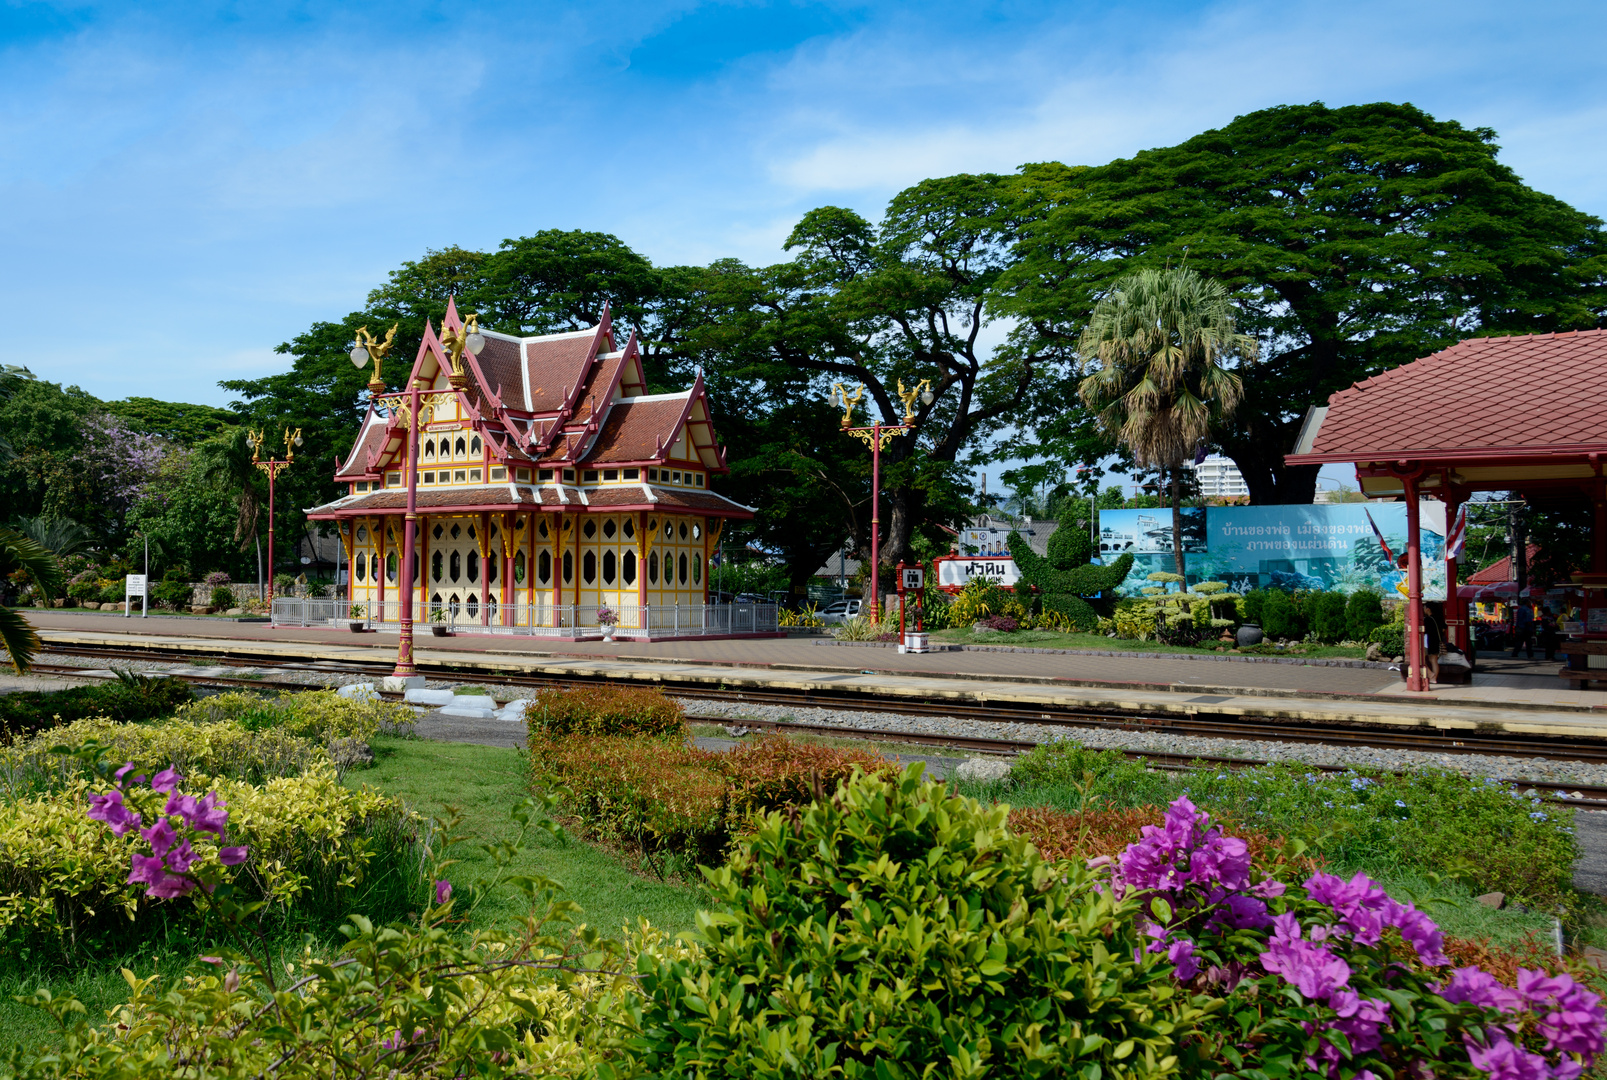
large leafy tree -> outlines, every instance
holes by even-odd
[[[1224,286],[1189,269],[1142,269],[1119,279],[1096,306],[1081,336],[1080,353],[1101,365],[1081,381],[1078,394],[1110,436],[1126,447],[1141,467],[1163,469],[1171,481],[1175,571],[1186,574],[1180,491],[1183,464],[1238,405],[1242,382],[1226,365],[1235,358],[1255,356],[1256,340],[1235,330],[1233,304]]]
[[[1028,349],[994,351],[985,342],[989,293],[1009,263],[1017,194],[1014,178],[981,175],[926,181],[896,195],[879,225],[849,210],[828,206],[806,214],[786,242],[794,260],[758,269],[725,263],[707,290],[709,321],[694,338],[701,354],[743,388],[748,410],[823,400],[833,382],[864,387],[863,409],[855,421],[897,425],[906,413],[897,389],[930,382],[932,403],[913,402],[913,434],[892,438],[883,453],[884,561],[907,557],[917,529],[964,515],[963,464],[980,443],[1009,424],[1035,393],[1053,386],[1044,369],[1055,357]],[[856,516],[868,523],[868,505]]]
[[[1600,221],[1526,185],[1498,159],[1494,131],[1439,120],[1410,105],[1386,103],[1330,108],[1319,103],[1256,111],[1180,144],[1094,167],[1028,166],[1018,180],[1023,224],[1017,259],[1000,281],[996,309],[1019,319],[1018,346],[1031,352],[1059,350],[1069,358],[1096,302],[1117,278],[1139,267],[1187,263],[1228,284],[1240,308],[1240,327],[1262,341],[1262,360],[1240,369],[1245,395],[1234,422],[1218,432],[1218,443],[1241,467],[1255,503],[1310,502],[1317,468],[1284,466],[1304,411],[1348,384],[1479,334],[1540,332],[1600,326],[1607,308],[1607,264]],[[1075,410],[1036,416],[1041,444],[1082,460],[1100,451],[1087,413]]]

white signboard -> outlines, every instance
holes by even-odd
[[[983,527],[967,527],[959,532],[959,553],[964,556],[1001,557],[1007,560],[1010,558],[1007,543],[1008,534],[1012,531],[1010,527],[987,526]]]
[[[972,579],[991,579],[1006,587],[1013,587],[1019,577],[1013,559],[1006,558],[962,558],[937,560],[938,582],[940,588],[962,588]]]
[[[147,585],[147,576],[131,574],[126,576],[126,588],[125,592],[127,597],[142,597],[146,595]]]
[[[920,591],[924,586],[924,570],[920,568],[905,568],[902,572],[902,586],[905,591]]]

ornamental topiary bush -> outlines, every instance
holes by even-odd
[[[727,865],[706,875],[724,910],[699,915],[700,957],[640,956],[641,1031],[631,1042],[643,1072],[662,1076],[903,1078],[929,1076],[1160,1078],[1202,1066],[1192,1048],[1205,1013],[1148,953],[1135,906],[1095,887],[1094,873],[1075,863],[1052,865],[1006,826],[1006,810],[947,794],[915,765],[893,780],[860,775],[806,808],[765,816]]]
[[[642,735],[660,738],[682,739],[685,735],[684,710],[658,688],[597,686],[571,689],[547,688],[541,689],[526,710],[526,720],[532,739],[567,735]]]
[[[1348,632],[1347,599],[1343,594],[1329,591],[1315,593],[1310,600],[1311,615],[1310,630],[1321,642],[1334,643],[1346,640]]]
[[[1100,618],[1110,613],[1116,601],[1115,591],[1127,577],[1134,560],[1130,553],[1122,556],[1109,566],[1095,566],[1088,563],[1093,549],[1082,529],[1068,523],[1058,527],[1047,545],[1047,557],[1037,555],[1017,532],[1012,532],[1006,540],[1020,577],[1016,591],[1038,595],[1044,610],[1056,613],[1073,629],[1085,632],[1097,631]]]
[[[1362,589],[1351,594],[1346,603],[1346,636],[1353,641],[1368,641],[1373,630],[1388,621],[1383,611],[1382,597],[1376,590]]]

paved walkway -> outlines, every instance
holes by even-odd
[[[579,643],[522,638],[461,636],[438,640],[426,634],[417,641],[417,660],[423,669],[635,680],[674,685],[805,691],[848,691],[914,701],[1049,707],[1159,717],[1207,714],[1463,730],[1495,728],[1517,733],[1607,738],[1607,693],[1566,690],[1551,683],[1547,665],[1493,661],[1494,671],[1471,688],[1443,688],[1431,694],[1407,695],[1397,675],[1384,670],[1177,658],[1156,659],[1045,653],[967,652],[901,655],[894,650],[822,645],[813,639]],[[82,642],[210,651],[224,647],[236,656],[305,664],[325,660],[386,660],[394,655],[396,637],[197,619],[131,620],[88,613],[42,612],[32,616],[46,642]]]

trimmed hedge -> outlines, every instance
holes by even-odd
[[[628,687],[597,686],[572,689],[547,688],[540,690],[525,712],[532,738],[568,735],[606,736],[611,735],[645,735],[655,737],[685,736],[684,711],[660,689]]]

